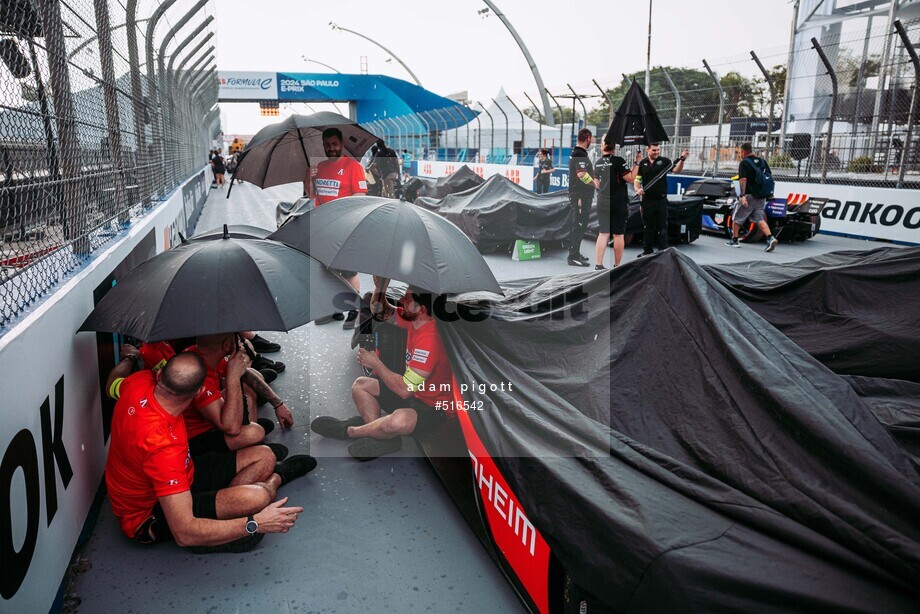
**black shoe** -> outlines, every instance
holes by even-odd
[[[257,354],[255,359],[251,362],[251,367],[257,370],[266,369],[270,369],[274,371],[278,374],[282,373],[286,367],[284,363],[272,360],[265,357],[260,354]]]
[[[275,471],[281,478],[281,485],[285,485],[295,479],[303,476],[310,472],[317,466],[317,462],[312,456],[302,454],[292,456],[281,462],[276,465]]]
[[[255,548],[261,542],[264,537],[264,533],[255,533],[233,541],[228,543],[214,546],[190,546],[185,549],[190,552],[196,554],[227,553],[240,553],[247,552]]]
[[[325,437],[343,440],[348,439],[347,428],[353,426],[360,426],[364,424],[363,420],[360,416],[356,416],[343,420],[334,418],[330,416],[320,416],[313,420],[310,427],[313,432]]]
[[[314,320],[314,324],[318,326],[320,325],[324,325],[330,323],[334,320],[334,318],[331,314],[330,316],[325,316]]]
[[[595,265],[594,270],[597,271],[604,270],[608,270],[607,267],[602,266],[604,265]]]
[[[265,382],[269,384],[274,381],[277,377],[278,373],[273,369],[266,368],[258,369],[258,371],[262,376]]]
[[[263,353],[272,353],[280,351],[281,347],[280,344],[269,341],[258,335],[255,335],[251,342],[256,352]]]
[[[589,258],[580,253],[574,254],[574,258],[584,262],[589,263]]]
[[[337,312],[332,315],[333,319],[337,321],[341,321],[345,319],[345,315],[341,312]]]
[[[370,438],[362,438],[357,440],[349,446],[348,450],[350,455],[356,459],[363,462],[369,461],[377,458],[380,456],[396,452],[400,450],[402,446],[401,437],[395,437],[397,438],[381,440]]]
[[[358,312],[355,310],[350,310],[348,314],[343,323],[343,330],[352,330],[356,327],[358,318]]]
[[[287,447],[282,444],[278,443],[269,443],[263,444],[270,448],[274,454],[276,458],[276,462],[280,462],[287,458],[289,451]]]
[[[574,256],[570,255],[566,263],[571,266],[585,267],[589,266],[588,261],[579,259]]]
[[[778,245],[778,241],[775,237],[771,236],[767,241],[767,245],[764,250],[764,251],[768,253],[773,252],[777,245]]]
[[[274,421],[266,418],[258,418],[256,423],[263,427],[266,435],[270,433],[274,430],[275,426]]]

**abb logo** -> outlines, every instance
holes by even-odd
[[[449,164],[445,166],[445,175],[450,175],[454,173],[455,171],[455,167],[453,164]]]
[[[482,167],[481,166],[477,166],[473,168],[474,172],[481,178],[485,177],[484,176],[484,171]]]
[[[431,175],[432,173],[432,165],[429,163],[424,163],[422,167],[422,174],[427,175]]]
[[[509,169],[505,171],[505,177],[517,184],[520,184],[520,171],[516,169]]]

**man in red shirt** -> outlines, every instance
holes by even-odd
[[[343,135],[339,129],[332,127],[324,130],[322,134],[323,149],[327,159],[320,162],[308,171],[312,174],[305,178],[304,194],[311,197],[317,207],[343,197],[367,194],[367,182],[364,170],[360,163],[344,154],[343,147]],[[356,271],[333,270],[344,278],[360,295],[360,282]],[[351,310],[342,327],[348,330],[353,329],[357,320],[357,310]],[[324,324],[330,322],[332,317],[317,319],[316,324]]]
[[[106,472],[106,483],[112,508],[124,533],[144,545],[173,539],[181,546],[194,547],[197,552],[241,552],[253,548],[267,532],[287,532],[295,523],[302,507],[284,507],[286,498],[273,503],[278,487],[312,470],[317,462],[308,455],[294,456],[276,466],[274,454],[265,446],[256,446],[224,454],[211,453],[195,461],[191,458],[182,414],[204,382],[207,369],[200,358],[190,353],[181,353],[169,359],[160,371],[141,370],[121,382],[121,395],[114,409]],[[248,366],[248,358],[239,353],[228,367],[228,377],[239,377]]]
[[[435,426],[447,410],[453,406],[452,371],[439,333],[431,313],[431,307],[434,297],[421,289],[410,287],[401,301],[401,309],[394,309],[388,302],[385,294],[388,280],[375,277],[375,292],[372,298],[372,311],[379,307],[385,318],[390,318],[399,326],[407,330],[406,367],[404,373],[396,373],[387,368],[376,354],[363,348],[359,349],[357,359],[360,365],[372,371],[376,377],[358,377],[352,387],[352,395],[360,415],[344,420],[326,416],[316,418],[310,426],[313,431],[323,436],[341,439],[356,439],[349,447],[349,453],[358,460],[366,461],[401,449],[401,436],[413,434],[417,429],[428,430]],[[388,414],[382,414],[379,399],[382,385],[409,403]]]

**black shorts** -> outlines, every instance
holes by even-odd
[[[413,396],[409,398],[409,407],[415,411],[417,415],[417,421],[414,433],[423,433],[431,430],[439,425],[446,415],[446,412],[437,410],[417,398]]]
[[[628,215],[628,207],[627,203],[614,203],[599,199],[597,205],[599,232],[606,234],[625,235]]]
[[[193,504],[193,515],[197,518],[217,519],[216,506],[217,491],[228,487],[236,475],[236,452],[220,453],[208,452],[195,459],[195,473],[190,490]],[[157,501],[150,516],[138,528],[135,532],[134,538],[139,544],[146,545],[164,541],[171,541],[173,537],[160,503]]]
[[[197,459],[200,456],[207,453],[227,453],[231,451],[226,442],[223,432],[217,429],[213,429],[189,439],[189,450],[192,457]]]

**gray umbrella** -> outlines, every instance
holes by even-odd
[[[331,268],[362,272],[400,280],[437,294],[486,291],[502,294],[501,289],[486,262],[467,236],[452,223],[436,214],[398,200],[365,196],[354,196],[339,199],[291,219],[269,238],[302,250]]]
[[[226,234],[231,238],[252,239],[265,239],[272,231],[259,227],[248,225],[225,225],[221,228],[216,228],[198,233],[188,238],[188,241],[192,241],[222,239]]]
[[[354,300],[357,295],[349,285],[331,274],[317,261],[295,249],[274,241],[254,239],[227,239],[190,241],[153,257],[132,270],[105,295],[80,328],[81,331],[119,332],[146,341],[166,340],[208,334],[249,330],[288,331],[312,320],[341,311],[341,303]]]
[[[242,153],[232,182],[245,181],[263,188],[303,181],[309,168],[316,163],[325,159],[322,143],[322,131],[333,126],[342,132],[344,151],[353,158],[360,160],[368,149],[379,139],[350,119],[332,112],[322,112],[310,115],[293,115],[278,123],[267,126],[254,135]]]

